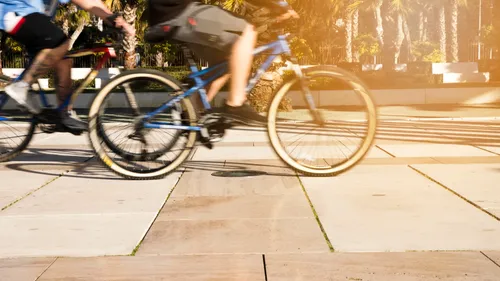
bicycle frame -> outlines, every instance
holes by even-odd
[[[142,120],[144,123],[144,128],[163,129],[176,129],[183,130],[200,131],[202,128],[198,126],[192,126],[172,125],[168,122],[153,122],[149,123],[148,121],[156,115],[161,113],[179,101],[197,92],[199,92],[203,105],[206,110],[211,109],[204,87],[227,73],[227,67],[228,61],[219,64],[203,70],[199,70],[195,64],[190,62],[190,70],[193,72],[187,77],[194,80],[196,84],[191,88],[182,94],[165,103],[154,111],[145,115]],[[250,79],[246,89],[247,94],[253,89],[261,77],[279,55],[291,56],[291,52],[289,44],[287,40],[288,35],[278,36],[278,40],[256,48],[253,53],[255,55],[271,50],[272,52],[257,70],[254,76]],[[298,78],[302,78],[302,71],[299,65],[294,62],[294,70]],[[211,72],[216,72],[216,74],[205,80],[200,77]]]
[[[74,87],[72,92],[66,98],[62,104],[55,109],[58,113],[74,102],[74,101],[95,78],[101,69],[105,66],[106,62],[112,58],[116,57],[116,53],[114,48],[110,45],[106,44],[103,46],[98,46],[86,49],[82,49],[68,52],[64,59],[80,57],[95,54],[104,53],[100,59],[85,78],[78,86]],[[45,92],[39,87],[38,93],[42,107],[47,108],[51,107]],[[8,101],[9,97],[3,94],[0,98],[0,111]],[[19,76],[12,80],[14,82],[21,80],[28,68],[26,68]],[[0,116],[0,121],[9,121],[10,118]]]

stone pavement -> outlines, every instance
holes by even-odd
[[[408,108],[384,107],[376,145],[362,163],[348,172],[337,177],[317,178],[298,176],[278,160],[272,151],[263,132],[233,130],[211,151],[200,146],[183,170],[157,181],[127,181],[113,175],[93,159],[85,138],[62,134],[37,135],[30,148],[15,160],[0,166],[0,280],[255,280],[500,280],[500,119],[500,110],[492,108]],[[236,171],[259,171],[251,177],[233,177]]]

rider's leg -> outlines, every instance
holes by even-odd
[[[17,102],[33,113],[38,113],[39,110],[32,104],[29,98],[28,93],[31,84],[48,72],[59,61],[63,58],[68,49],[69,43],[67,37],[62,30],[53,23],[50,18],[42,14],[36,13],[24,17],[24,22],[15,17],[12,18],[19,21],[18,27],[8,33],[15,40],[25,46],[29,53],[36,54],[32,63],[25,73],[21,81],[8,85],[5,89],[6,94],[13,98]]]
[[[58,100],[59,106],[62,106],[72,91],[72,87],[71,71],[73,64],[72,59],[64,59],[55,64],[56,80],[56,93]],[[61,119],[61,123],[67,127],[74,130],[82,131],[87,129],[87,124],[81,120],[73,109],[73,106],[70,102],[66,108],[62,108],[60,113]]]
[[[256,43],[257,33],[252,25],[247,25],[239,39],[234,43],[230,57],[230,73],[232,77],[230,87],[230,94],[227,101],[227,105],[231,107],[240,107],[245,103],[247,94],[245,90],[250,72],[253,59],[253,51]]]
[[[72,84],[71,73],[72,66],[73,64],[72,59],[63,59],[58,62],[55,66],[55,76],[56,94],[58,102],[58,106],[62,106],[63,104],[71,93],[72,89],[71,88]],[[68,107],[62,110],[71,110],[73,105],[69,104]]]
[[[253,52],[256,42],[257,33],[253,27],[243,19],[236,16],[216,6],[193,4],[186,9],[185,13],[178,17],[178,22],[186,22],[186,26],[181,26],[174,36],[176,40],[187,43],[190,48],[197,56],[209,61],[212,66],[216,63],[229,58],[229,65],[231,78],[230,93],[225,105],[221,110],[221,112],[231,117],[247,123],[253,123],[253,120],[263,124],[268,119],[258,114],[246,101],[246,88],[253,58]],[[212,98],[223,83],[219,83],[224,78],[220,78],[212,87],[209,91]],[[184,20],[183,18],[193,17],[195,27],[191,26],[193,21]],[[201,26],[200,31],[195,26]]]
[[[208,89],[207,94],[207,98],[209,102],[211,102],[222,87],[226,84],[230,77],[230,73],[219,78],[213,82],[211,84]]]

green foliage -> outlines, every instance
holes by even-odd
[[[495,27],[492,23],[488,25],[484,25],[481,30],[481,36],[480,38],[482,42],[488,46],[498,46],[499,43],[500,33]]]
[[[354,39],[353,44],[355,49],[359,52],[360,56],[366,55],[370,56],[374,56],[380,53],[381,49],[378,41],[373,35],[368,33],[363,33],[365,34],[361,34],[356,38]]]
[[[417,41],[412,43],[413,44],[412,55],[415,57],[416,61],[434,62],[435,63],[441,62],[441,59],[442,55],[439,49],[439,45],[435,43],[427,42],[423,42]]]
[[[14,40],[10,37],[7,37],[5,45],[6,49],[10,51],[16,53],[20,53],[24,51],[23,46],[18,43],[18,42]],[[5,37],[3,37],[2,39],[3,41]]]
[[[312,56],[312,50],[305,39],[296,37],[290,42],[291,49],[293,54],[299,59]]]

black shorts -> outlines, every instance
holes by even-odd
[[[232,47],[241,35],[248,24],[245,20],[219,7],[212,5],[205,5],[195,2],[187,6],[187,8],[178,16],[173,20],[165,22],[178,27],[172,39],[185,43],[197,56],[207,61],[212,65],[222,62],[228,58],[231,52]]]
[[[53,49],[64,43],[68,38],[64,32],[58,26],[54,24],[48,16],[40,13],[34,13],[25,16],[19,27],[7,34],[25,47],[30,56],[34,56],[44,49]]]

